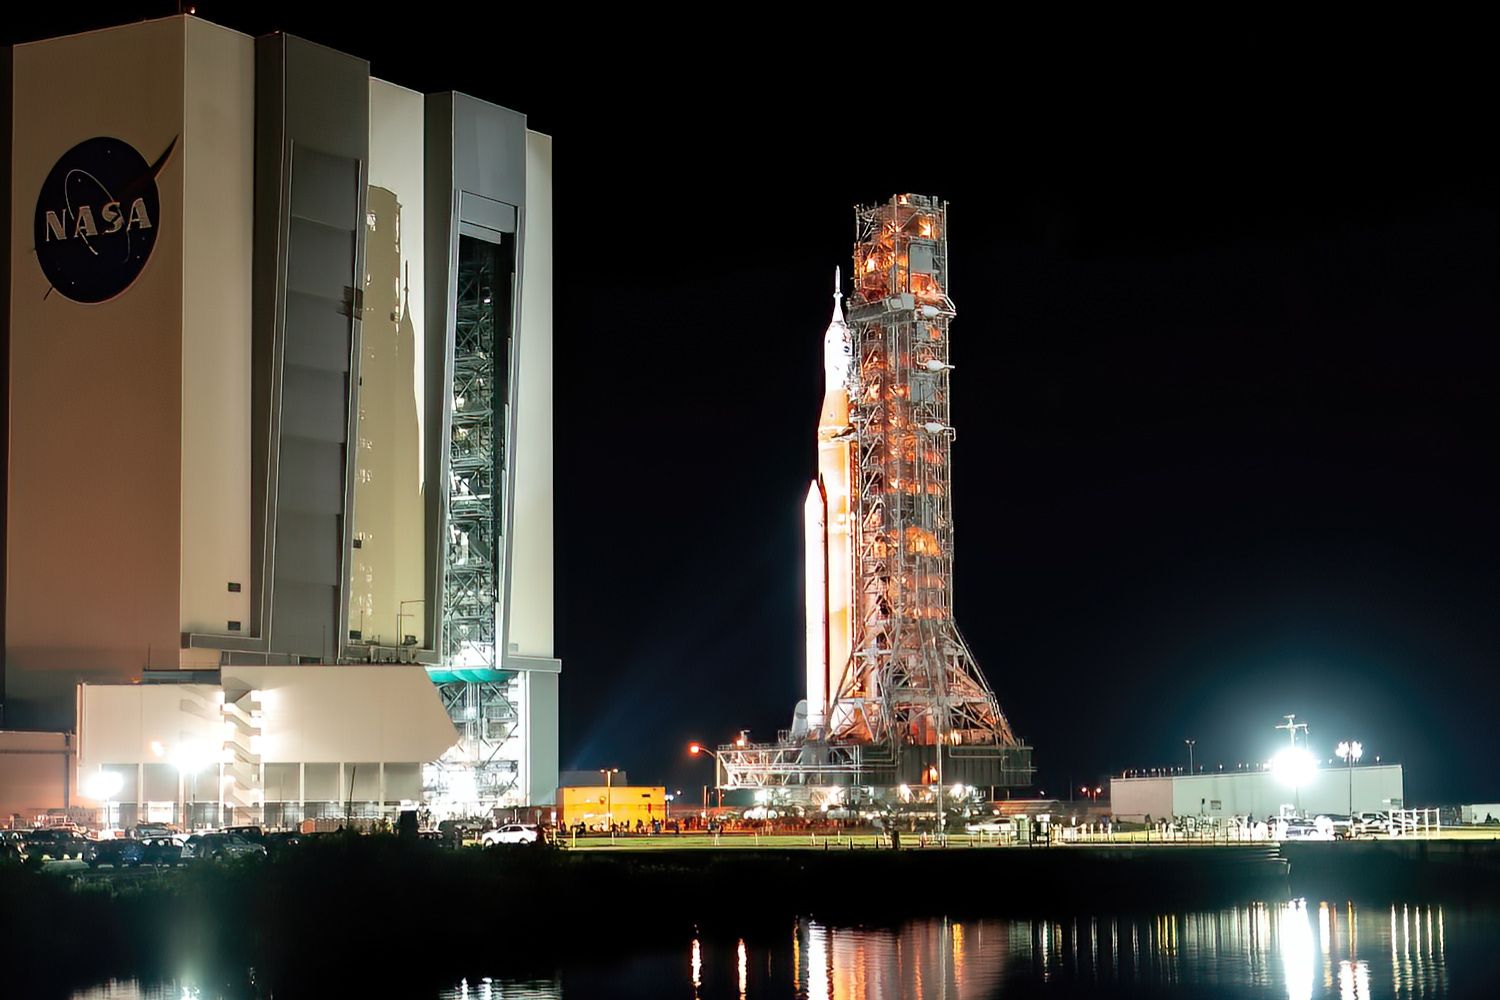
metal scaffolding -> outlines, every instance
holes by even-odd
[[[850,508],[853,521],[853,647],[847,662],[834,665],[826,730],[787,734],[775,744],[721,747],[727,786],[767,787],[812,784],[942,783],[944,776],[989,787],[1031,783],[1031,750],[1018,740],[952,616],[954,530],[952,510],[949,328],[956,311],[948,293],[947,204],[930,197],[900,194],[888,202],[856,209],[853,288],[848,318],[854,366],[849,375],[849,419],[855,438]]]
[[[447,562],[443,598],[443,660],[449,667],[496,667],[496,612],[499,590],[497,509],[497,455],[501,454],[494,396],[496,359],[495,306],[496,255],[491,244],[461,239],[453,367]]]
[[[455,748],[428,771],[429,797],[451,814],[475,814],[508,802],[519,787],[520,761],[514,743],[519,718],[512,689],[515,678],[499,669],[497,638],[498,603],[502,589],[500,512],[503,508],[505,411],[507,405],[511,279],[508,246],[462,236],[459,244],[452,389],[446,553],[442,594],[442,667],[430,672],[460,739]]]

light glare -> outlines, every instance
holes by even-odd
[[[1270,765],[1273,775],[1282,783],[1294,788],[1310,783],[1316,773],[1316,762],[1313,756],[1308,750],[1298,747],[1288,747],[1273,755]]]

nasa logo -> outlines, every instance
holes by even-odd
[[[42,185],[36,207],[34,227],[35,250],[40,267],[53,288],[75,302],[99,303],[117,296],[134,284],[152,254],[160,221],[160,202],[156,178],[176,144],[175,138],[154,164],[148,164],[134,147],[115,137],[94,137],[76,145],[61,156]]]

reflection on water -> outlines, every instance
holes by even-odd
[[[1102,992],[1211,991],[1217,995],[1271,996],[1299,1000],[1321,997],[1362,1000],[1372,996],[1372,975],[1390,976],[1390,995],[1418,997],[1481,994],[1489,990],[1494,966],[1473,969],[1461,992],[1450,992],[1446,953],[1447,913],[1439,906],[1403,906],[1384,911],[1298,900],[1226,910],[1139,918],[1079,917],[1064,921],[922,921],[891,930],[831,928],[810,920],[799,923],[792,951],[807,957],[797,965],[792,994],[810,1000],[883,1000],[887,998],[964,998],[993,996],[1007,982],[1051,983]],[[1498,927],[1493,915],[1469,916],[1465,929],[1478,940],[1488,939]]]
[[[1341,903],[1296,900],[1221,910],[1133,917],[1079,916],[1063,920],[917,920],[892,928],[838,927],[810,919],[799,920],[779,939],[694,939],[679,949],[563,966],[553,981],[465,980],[435,995],[443,1000],[561,1000],[600,996],[759,1000],[964,1000],[1002,995],[1008,987],[1046,987],[1049,992],[1103,994],[1185,994],[1296,1000],[1489,996],[1500,972],[1500,911],[1405,904],[1376,910]],[[177,982],[144,987],[131,983],[114,983],[74,994],[78,1000],[215,1000],[232,995]]]

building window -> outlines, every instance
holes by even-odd
[[[240,631],[242,626],[240,621],[236,620],[229,620],[227,623],[228,630],[236,632]]]

